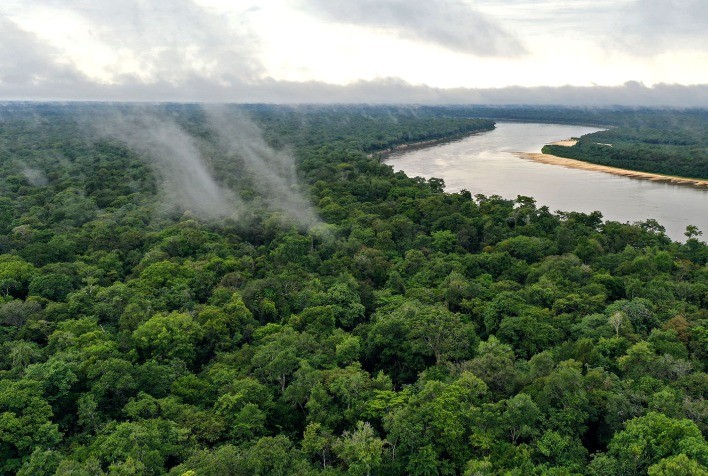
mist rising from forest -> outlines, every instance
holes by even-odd
[[[167,207],[188,210],[198,215],[213,218],[233,216],[237,214],[241,207],[241,202],[237,194],[217,182],[202,155],[194,138],[181,127],[174,119],[153,112],[141,111],[130,111],[113,115],[95,125],[99,136],[120,141],[149,164],[157,175],[164,195],[164,202]]]
[[[43,186],[47,185],[48,181],[45,173],[41,170],[24,165],[21,169],[21,172],[30,183],[35,186]]]
[[[203,107],[208,135],[216,144],[205,144],[205,139],[191,133],[168,112],[139,108],[133,108],[107,116],[103,115],[93,126],[99,137],[120,142],[150,165],[158,179],[163,200],[163,208],[165,212],[188,211],[202,218],[215,219],[227,218],[242,219],[252,211],[238,187],[227,185],[204,153],[207,148],[223,155],[221,162],[240,170],[239,183],[246,181],[261,198],[267,209],[282,213],[284,217],[302,227],[308,227],[319,222],[312,207],[299,191],[294,157],[284,151],[276,150],[267,144],[258,126],[242,113],[217,106]]]
[[[240,161],[247,176],[251,178],[255,190],[265,197],[270,208],[280,211],[302,224],[311,225],[318,221],[313,209],[309,203],[300,193],[295,162],[292,155],[282,150],[275,150],[267,144],[258,126],[236,109],[215,105],[203,107],[210,130],[215,133],[226,159]]]

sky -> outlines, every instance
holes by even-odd
[[[699,0],[305,0],[1,0],[0,5],[0,100],[79,100],[316,103],[324,102],[467,103],[504,104],[637,105],[708,106],[708,0]]]

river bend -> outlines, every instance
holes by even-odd
[[[518,152],[540,152],[544,144],[601,130],[593,127],[551,124],[499,122],[494,130],[470,136],[463,139],[426,148],[391,154],[385,161],[396,170],[403,170],[408,176],[437,177],[445,181],[447,191],[454,192],[465,188],[473,194],[497,195],[514,200],[519,195],[534,197],[538,206],[547,205],[552,210],[588,212],[599,210],[605,219],[631,223],[653,218],[666,228],[666,232],[672,239],[683,241],[686,226],[693,223],[708,236],[708,190],[632,178],[601,172],[576,169],[540,163],[520,158]]]

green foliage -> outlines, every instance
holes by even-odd
[[[35,267],[18,256],[9,254],[5,255],[0,255],[0,287],[4,296],[12,295],[18,297],[23,297],[27,294],[30,283],[37,272]]]
[[[52,422],[53,413],[51,407],[42,396],[42,382],[24,379],[17,381],[4,380],[0,381],[0,472],[9,473],[17,471],[36,449],[50,449],[62,439],[57,424]]]
[[[342,436],[333,443],[333,449],[338,456],[346,463],[349,474],[369,476],[376,470],[381,463],[384,442],[376,436],[372,426],[367,422],[358,422],[355,430],[351,432],[345,432]]]
[[[677,174],[676,152],[690,150],[690,167],[700,168],[699,136],[676,128],[656,133],[674,115],[693,125],[706,118],[702,111],[561,110],[554,108],[239,106],[260,125],[269,144],[292,151],[303,190],[323,223],[300,229],[263,205],[270,199],[242,172],[239,157],[223,157],[196,105],[156,105],[190,132],[221,183],[243,191],[245,211],[239,219],[212,220],[182,210],[166,213],[149,161],[118,143],[96,139],[84,124],[120,106],[4,105],[0,141],[0,474],[340,475],[705,474],[708,336],[706,246],[697,230],[689,228],[686,244],[671,243],[652,219],[636,225],[604,222],[599,212],[555,214],[528,197],[507,198],[444,192],[442,180],[405,177],[379,161],[382,153],[401,144],[450,138],[493,128],[493,121],[474,116],[619,125],[608,132],[629,158],[640,141],[642,158],[655,148]]]
[[[648,476],[674,476],[689,475],[704,476],[708,475],[708,468],[694,460],[691,459],[684,454],[681,454],[663,459],[658,463],[652,466],[648,470]]]
[[[708,179],[708,152],[705,145],[708,138],[705,111],[685,111],[677,117],[670,114],[650,116],[648,121],[640,114],[625,123],[607,130],[585,135],[580,138],[577,144],[571,147],[548,145],[543,148],[544,153],[582,160],[603,165],[655,173],[703,179]]]
[[[156,315],[148,320],[134,331],[132,336],[137,350],[146,358],[153,358],[157,360],[177,358],[190,364],[196,357],[197,346],[204,332],[190,315],[174,312],[167,315]]]
[[[639,474],[655,464],[654,471],[667,470],[672,465],[664,459],[682,454],[689,457],[699,465],[705,466],[708,462],[708,446],[699,429],[692,421],[685,419],[678,420],[670,418],[660,413],[651,412],[644,416],[628,421],[626,429],[616,434],[609,446],[609,454],[617,458],[620,465],[630,474]],[[674,458],[674,465],[679,462]],[[658,464],[663,460],[664,464]]]

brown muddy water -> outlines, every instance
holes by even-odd
[[[447,191],[454,192],[465,188],[473,194],[498,195],[513,200],[519,195],[534,197],[539,206],[547,205],[552,210],[591,212],[597,210],[603,214],[604,219],[631,223],[653,218],[666,228],[666,234],[674,240],[683,241],[686,225],[693,224],[708,235],[708,189],[644,180],[595,171],[576,169],[536,162],[519,157],[519,152],[538,153],[545,144],[601,130],[592,127],[550,124],[498,122],[495,130],[470,136],[460,140],[421,149],[393,153],[384,161],[396,170],[403,170],[409,177],[442,178],[445,182]]]

